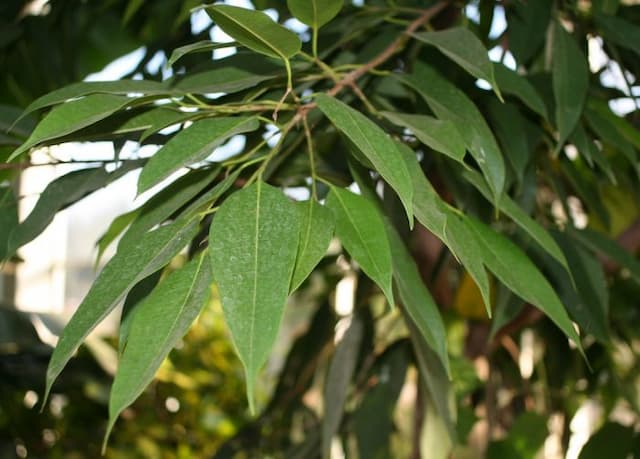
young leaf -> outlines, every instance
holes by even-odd
[[[449,359],[447,353],[446,334],[443,322],[437,306],[422,279],[415,262],[398,233],[388,221],[385,226],[391,249],[393,269],[393,278],[399,295],[405,310],[426,342],[435,353],[448,374],[449,372]]]
[[[447,29],[429,32],[414,33],[413,37],[419,40],[437,47],[441,52],[477,78],[485,80],[491,85],[498,98],[502,99],[501,93],[495,79],[493,65],[488,56],[488,52],[482,43],[475,34],[465,27],[455,27]]]
[[[110,94],[92,94],[77,100],[73,100],[52,109],[36,127],[27,140],[11,154],[7,161],[10,161],[31,148],[38,145],[76,131],[102,120],[131,103],[136,99]]]
[[[210,294],[211,268],[204,254],[200,254],[181,269],[174,272],[161,282],[157,288],[139,304],[132,322],[126,347],[121,357],[111,390],[109,405],[109,420],[105,440],[105,444],[108,436],[120,413],[137,398],[151,381],[155,373],[177,341],[183,337],[192,323],[196,318]]]
[[[408,114],[393,112],[381,112],[381,114],[394,124],[409,129],[414,136],[423,143],[431,148],[444,154],[457,161],[462,163],[466,152],[465,144],[460,134],[452,122],[444,120],[439,120],[429,116]]]
[[[187,128],[179,132],[151,157],[141,172],[138,183],[138,194],[147,190],[181,168],[206,159],[213,151],[217,147],[233,136],[239,134],[256,130],[260,125],[258,120],[253,117],[228,117],[224,118],[213,118],[197,121]]]
[[[563,332],[570,339],[574,342],[581,352],[583,352],[579,336],[557,295],[547,280],[528,257],[511,241],[473,218],[467,218],[466,222],[475,235],[483,262],[506,286],[523,299],[542,310]]]
[[[300,214],[293,204],[279,190],[261,182],[257,182],[246,188],[231,195],[222,205],[214,216],[210,231],[210,255],[214,279],[217,283],[223,309],[238,355],[245,368],[248,400],[251,412],[255,412],[254,391],[258,371],[266,361],[277,334],[283,313],[295,264],[299,237]]]
[[[440,119],[448,120],[454,123],[472,155],[487,179],[495,199],[498,200],[503,191],[505,180],[505,165],[500,150],[492,133],[482,115],[470,99],[460,90],[453,85],[434,70],[424,64],[417,62],[413,74],[399,77],[402,81],[416,90],[425,100]]]
[[[413,190],[409,169],[393,140],[380,128],[365,116],[342,102],[330,96],[323,94],[319,94],[316,99],[319,108],[330,120],[333,124],[351,140],[373,165],[380,174],[397,193],[406,211],[410,225],[413,226],[413,212],[412,208]]]
[[[562,250],[551,236],[545,229],[522,210],[509,196],[504,195],[499,204],[499,208],[516,223],[543,248],[569,272],[569,265]],[[463,172],[463,176],[488,200],[491,198],[489,190],[478,173],[469,170]]]
[[[334,232],[334,222],[332,213],[326,208],[313,199],[309,199],[308,201],[295,203],[301,214],[301,231],[295,268],[293,274],[290,292],[295,291],[309,275],[325,254]]]
[[[344,0],[287,0],[287,5],[290,11],[298,20],[314,29],[318,29],[333,19],[339,13],[343,6]]]
[[[259,53],[286,60],[301,50],[301,41],[296,34],[275,22],[268,16],[262,12],[228,5],[221,4],[206,7],[207,12],[221,29],[241,44]]]
[[[121,246],[116,254],[103,269],[73,316],[66,326],[51,357],[47,371],[45,401],[53,383],[73,354],[92,329],[108,315],[136,283],[164,266],[195,236],[198,227],[194,222],[178,221],[170,225],[163,226],[147,234],[145,238]]]
[[[531,109],[542,116],[543,118],[548,119],[548,114],[546,105],[531,83],[525,77],[520,75],[516,72],[499,63],[494,63],[494,71],[497,83],[503,93],[513,95],[517,97],[526,105]]]
[[[552,73],[553,91],[556,104],[555,115],[559,133],[558,150],[562,147],[572,132],[581,116],[587,93],[589,81],[589,69],[585,57],[571,35],[560,24],[556,23],[553,36],[553,50]]]
[[[363,197],[344,189],[332,187],[327,199],[326,204],[334,213],[336,224],[336,234],[345,248],[362,269],[382,290],[391,306],[395,305],[392,289],[392,263],[389,243],[382,218],[373,204]]]
[[[173,51],[167,62],[167,67],[170,67],[181,58],[186,55],[192,53],[208,52],[217,49],[232,47],[236,46],[238,44],[233,42],[227,43],[216,43],[209,40],[203,40],[176,48]]]

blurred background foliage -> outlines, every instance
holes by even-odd
[[[482,450],[488,458],[539,458],[542,451],[570,451],[573,434],[585,433],[581,458],[615,458],[640,457],[640,311],[640,288],[625,273],[607,276],[610,313],[608,342],[592,341],[586,347],[591,372],[555,325],[499,287],[494,299],[496,316],[490,324],[475,284],[457,269],[455,259],[443,257],[439,271],[453,277],[447,283],[456,286],[452,298],[435,295],[444,309],[458,412],[456,458],[476,458]],[[324,382],[334,348],[334,331],[349,328],[326,300],[340,278],[334,257],[327,257],[318,271],[292,299],[274,356],[262,378],[259,415],[255,420],[247,415],[242,368],[235,356],[216,300],[207,306],[178,349],[173,351],[149,389],[126,411],[114,431],[105,456],[111,458],[271,457],[314,458],[320,449]],[[161,66],[153,73],[146,66],[160,50],[167,56],[176,47],[209,37],[208,29],[192,35],[189,19],[197,0],[120,0],[48,1],[3,0],[0,5],[0,127],[7,127],[11,118],[38,96],[100,70],[116,58],[144,46],[144,57],[130,74],[161,80]],[[107,418],[107,397],[111,381],[109,353],[84,346],[57,382],[51,402],[39,413],[45,370],[51,348],[40,340],[28,315],[4,303],[0,309],[0,457],[98,458]],[[355,320],[361,328],[354,354],[343,357],[355,359],[355,390],[347,405],[345,443],[349,457],[414,457],[421,444],[434,445],[433,438],[443,435],[443,426],[427,422],[435,401],[430,401],[410,357],[409,332],[397,313],[385,314],[380,301],[359,305]],[[638,218],[638,203],[623,182],[617,188],[599,184],[602,210],[610,222],[591,221],[592,226],[616,237]],[[479,1],[480,29],[489,27],[495,2]],[[255,0],[257,8],[276,8],[283,17],[288,14],[283,1]],[[637,76],[638,59],[623,48],[620,57]],[[526,37],[515,38],[512,47],[529,54]],[[17,144],[3,138],[0,159]],[[518,17],[520,2],[508,2],[509,13]],[[640,16],[638,6],[625,8],[631,18]],[[186,67],[199,59],[192,54],[182,60]],[[105,342],[113,350],[117,349],[116,337]],[[0,170],[0,181],[16,171]],[[416,419],[428,419],[419,433]],[[578,424],[586,419],[597,419],[585,427]],[[366,290],[366,280],[361,279],[357,289]],[[23,124],[27,133],[33,125],[28,119]],[[599,0],[596,4],[605,9],[609,1]],[[37,15],[30,11],[43,2]],[[548,262],[540,252],[539,263]],[[637,119],[637,111],[627,117]]]

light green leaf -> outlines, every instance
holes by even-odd
[[[18,217],[18,204],[12,187],[0,185],[0,262],[6,259],[10,256],[9,245],[10,235],[19,224]]]
[[[499,63],[494,63],[494,71],[497,83],[503,93],[513,95],[517,97],[526,105],[531,109],[542,116],[543,118],[548,119],[548,114],[546,105],[532,84],[523,76]]]
[[[470,99],[461,91],[430,67],[418,62],[415,66],[414,74],[398,77],[404,82],[416,90],[425,100],[440,119],[451,121],[455,124],[469,150],[487,179],[496,201],[502,193],[505,181],[505,166],[501,152],[491,131],[482,115]]]
[[[295,291],[309,275],[324,256],[333,236],[335,223],[334,224],[333,213],[313,199],[309,199],[308,201],[296,203],[296,205],[301,214],[301,230],[295,268],[293,273],[291,287],[291,292]]]
[[[579,336],[557,295],[547,280],[528,257],[511,241],[473,218],[467,218],[466,222],[474,234],[478,249],[481,253],[481,258],[485,265],[496,275],[499,280],[520,297],[538,308],[542,311],[562,330],[564,334],[574,342],[582,354],[583,352]]]
[[[589,69],[585,57],[572,36],[560,24],[556,23],[553,36],[553,50],[552,73],[553,92],[556,104],[555,117],[559,133],[558,150],[562,147],[572,132],[581,116],[587,93],[589,81]]]
[[[465,144],[460,134],[452,122],[445,120],[439,120],[429,116],[408,114],[392,112],[381,112],[381,114],[394,124],[409,129],[416,138],[429,147],[446,155],[457,161],[462,163],[466,152]]]
[[[207,12],[220,28],[234,39],[245,46],[259,53],[274,57],[278,57],[286,61],[286,60],[301,50],[301,41],[296,34],[275,22],[263,12],[227,5],[218,4],[206,8]]]
[[[92,329],[102,321],[116,306],[136,283],[166,265],[197,233],[197,225],[193,222],[179,221],[169,225],[163,226],[147,234],[145,238],[126,245],[121,245],[115,256],[109,261],[100,274],[65,328],[51,357],[47,372],[45,398],[46,399],[53,383],[76,350]]]
[[[374,166],[376,170],[389,184],[395,190],[404,206],[411,228],[413,224],[413,212],[412,208],[413,190],[409,169],[393,140],[379,127],[361,113],[332,97],[324,94],[319,94],[316,99],[319,108],[327,116],[337,129],[344,133],[358,148]]]
[[[213,118],[197,121],[187,128],[179,132],[151,157],[141,172],[138,183],[138,194],[147,190],[181,168],[206,159],[216,148],[235,135],[255,130],[261,125],[255,117],[226,117],[224,118]]]
[[[110,174],[102,167],[77,170],[60,177],[53,181],[44,189],[32,211],[21,224],[12,231],[9,243],[9,250],[12,254],[19,248],[36,238],[51,223],[58,212],[93,192],[100,189],[130,171],[141,163],[133,162],[128,162]]]
[[[503,100],[499,88],[495,79],[493,65],[488,56],[488,52],[482,43],[475,34],[465,27],[454,27],[443,30],[417,33],[411,34],[414,38],[437,47],[440,51],[475,77],[489,82],[499,99]]]
[[[387,221],[385,226],[392,254],[393,278],[401,301],[406,311],[424,339],[438,357],[444,368],[449,374],[449,361],[447,353],[446,334],[443,322],[437,306],[423,281],[416,264],[396,229]]]
[[[569,266],[563,252],[547,230],[534,220],[515,203],[508,195],[504,195],[499,204],[499,209],[512,219],[516,223],[532,238],[569,272]],[[481,176],[476,172],[469,170],[463,172],[464,178],[472,184],[487,200],[491,199],[490,191],[485,184]]]
[[[248,399],[251,413],[255,412],[254,391],[257,374],[267,359],[278,332],[294,269],[299,238],[300,214],[293,204],[279,190],[260,181],[233,194],[223,203],[213,219],[209,236],[210,254],[214,278],[217,283],[223,309],[238,355],[245,368]]]
[[[52,109],[36,127],[27,140],[17,149],[11,155],[7,161],[10,161],[31,148],[43,143],[66,135],[91,125],[109,116],[119,110],[132,103],[136,99],[110,94],[95,94],[67,102]]]
[[[219,49],[237,46],[237,43],[233,42],[221,43],[216,43],[209,40],[203,40],[183,46],[174,49],[170,57],[167,62],[167,67],[170,67],[181,58],[186,55],[192,53],[196,53],[212,51],[216,49]]]
[[[157,370],[178,340],[184,336],[191,324],[195,320],[210,294],[211,274],[211,266],[203,253],[182,268],[166,277],[137,308],[132,322],[126,347],[119,362],[118,369],[111,390],[109,404],[109,421],[105,438],[105,442],[120,413],[137,398],[151,381]]]
[[[362,269],[383,291],[390,305],[395,306],[392,288],[392,263],[389,243],[382,218],[374,205],[368,200],[347,190],[332,187],[326,202],[327,207],[333,211],[336,223],[336,234],[345,248]]]
[[[318,29],[333,19],[339,13],[343,6],[344,0],[287,0],[287,5],[290,11],[298,20],[314,29]]]
[[[351,319],[350,325],[337,345],[328,370],[324,389],[325,413],[322,424],[322,458],[329,458],[332,440],[334,436],[339,430],[345,409],[345,403],[347,399],[348,390],[355,371],[364,329],[362,320],[355,314]]]

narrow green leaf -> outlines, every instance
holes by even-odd
[[[324,389],[325,411],[322,424],[322,458],[329,458],[332,439],[339,430],[345,409],[349,386],[354,375],[364,330],[363,324],[359,316],[353,316],[349,327],[338,344],[329,366]]]
[[[564,334],[574,342],[579,349],[583,353],[579,336],[557,295],[547,280],[528,257],[511,241],[473,218],[467,218],[466,222],[476,237],[476,243],[481,253],[481,258],[488,268],[509,288],[523,299],[541,310],[562,330]]]
[[[640,174],[640,164],[638,164],[637,154],[633,146],[617,128],[611,118],[618,118],[612,113],[608,113],[603,116],[597,111],[587,108],[585,111],[585,117],[589,125],[595,134],[599,137],[601,141],[611,146],[624,155],[635,169],[638,174]]]
[[[589,68],[585,57],[572,36],[560,24],[556,23],[553,36],[553,50],[552,73],[553,92],[556,104],[555,116],[559,134],[557,150],[562,147],[572,132],[581,116],[587,93],[589,81]]]
[[[52,109],[36,127],[27,140],[17,149],[11,155],[7,161],[10,161],[31,148],[40,144],[66,135],[91,125],[111,115],[134,101],[136,99],[110,94],[93,94],[77,100],[73,100]]]
[[[395,306],[392,288],[392,263],[389,243],[382,218],[373,204],[368,200],[345,189],[332,187],[326,202],[327,207],[333,211],[336,223],[336,234],[348,252],[364,271],[383,291],[390,305]]]
[[[499,204],[499,209],[503,212],[516,223],[545,250],[569,272],[569,266],[563,252],[547,230],[534,220],[515,203],[508,195],[504,195]],[[469,170],[462,173],[465,179],[471,183],[487,200],[491,199],[490,191],[486,186],[481,176],[476,172]]]
[[[6,259],[10,256],[9,245],[10,235],[19,224],[18,215],[18,204],[12,187],[0,185],[0,262]]]
[[[188,54],[206,52],[224,48],[237,46],[237,43],[233,42],[221,43],[216,43],[209,40],[204,40],[182,46],[174,49],[170,57],[167,62],[167,67],[171,67],[176,62],[184,56]]]
[[[640,28],[638,25],[619,17],[603,14],[595,14],[595,19],[596,23],[601,30],[605,40],[610,41],[621,47],[631,50],[640,56]]]
[[[537,0],[529,2],[515,2],[505,9],[507,19],[509,40],[509,50],[513,53],[519,65],[525,65],[538,54],[544,43],[547,35],[546,32],[553,8],[553,0]]]
[[[318,29],[333,19],[339,13],[343,6],[344,0],[287,0],[287,5],[290,11],[298,20],[314,29]]]
[[[19,226],[15,228],[11,235],[9,243],[9,249],[12,254],[19,248],[37,237],[48,226],[59,211],[81,199],[88,194],[100,189],[131,170],[139,164],[132,161],[131,165],[126,164],[110,174],[102,167],[77,170],[58,178],[49,184],[43,191],[33,210]]]
[[[78,82],[58,89],[48,93],[40,97],[34,101],[26,108],[21,117],[23,117],[37,110],[54,105],[63,103],[73,99],[95,94],[102,94],[125,95],[135,93],[139,93],[147,95],[157,95],[168,94],[171,92],[166,83],[149,80],[118,80],[116,81],[92,82]]]
[[[335,223],[334,224],[333,213],[313,199],[309,199],[308,201],[296,203],[296,205],[301,214],[301,230],[297,255],[295,268],[293,274],[290,292],[295,291],[309,275],[324,256],[333,236]]]
[[[637,149],[640,149],[640,132],[630,121],[623,117],[614,114],[609,106],[607,101],[593,98],[588,99],[588,106],[589,110],[595,112],[602,117],[606,119],[609,123],[613,125],[620,134]]]
[[[493,65],[488,56],[488,52],[482,43],[475,34],[465,27],[454,27],[443,30],[417,33],[411,34],[414,38],[437,47],[440,51],[463,68],[472,75],[480,79],[486,80],[492,87],[498,98],[502,100],[502,97],[494,76],[494,70]]]
[[[109,404],[109,419],[105,442],[120,413],[137,398],[151,381],[157,370],[178,340],[182,338],[198,315],[210,294],[211,268],[203,253],[179,270],[174,272],[161,282],[158,286],[138,307],[132,322],[126,347],[119,362],[118,369],[111,390]]]
[[[227,117],[225,118],[213,118],[197,121],[187,128],[179,132],[151,157],[141,172],[138,183],[138,194],[147,190],[181,168],[206,159],[216,148],[235,135],[255,130],[261,125],[255,117]]]
[[[516,96],[526,105],[545,119],[549,119],[546,105],[534,87],[525,77],[510,69],[500,63],[494,63],[494,71],[496,79],[498,85],[505,94],[510,94]]]
[[[404,205],[411,228],[413,224],[413,211],[412,207],[413,189],[409,169],[393,140],[379,127],[361,113],[332,97],[324,94],[319,94],[316,99],[319,108],[327,116],[337,129],[344,133],[358,148],[374,166],[376,170],[389,184],[395,190]]]
[[[222,196],[225,192],[229,190],[238,178],[243,169],[239,168],[232,173],[228,175],[210,190],[204,193],[188,206],[181,214],[181,218],[191,218],[199,212],[209,209],[213,203]]]
[[[300,214],[293,204],[279,190],[260,181],[228,197],[214,216],[211,227],[209,241],[213,275],[218,287],[224,313],[239,357],[245,367],[248,400],[251,412],[255,412],[254,389],[258,372],[267,359],[278,332],[294,269],[299,238]]]
[[[113,220],[103,235],[98,240],[96,244],[98,251],[95,262],[95,267],[98,266],[106,250],[126,229],[136,218],[139,213],[139,209],[135,209],[120,215]]]
[[[393,278],[401,301],[406,311],[424,339],[438,357],[446,372],[449,373],[449,361],[447,353],[446,334],[443,321],[437,306],[423,281],[416,264],[398,233],[388,221],[385,226],[392,254]]]
[[[191,119],[196,115],[192,112],[183,112],[173,108],[160,106],[143,112],[129,119],[115,129],[115,133],[124,133],[140,131],[144,131],[140,138],[141,142],[151,135],[166,127]]]
[[[462,163],[466,152],[465,144],[455,125],[451,122],[446,120],[439,120],[429,116],[408,114],[392,112],[381,112],[381,114],[394,124],[409,129],[414,136],[423,143],[431,148],[444,154],[457,161]]]
[[[296,34],[275,22],[263,12],[227,5],[218,4],[206,8],[207,12],[220,28],[234,39],[245,46],[259,53],[286,60],[301,50],[301,41]]]
[[[197,225],[193,222],[180,221],[161,227],[146,235],[144,239],[121,246],[115,256],[109,261],[100,274],[65,328],[51,357],[47,371],[45,401],[53,383],[76,350],[92,329],[102,321],[116,306],[136,283],[166,265],[197,233]]]
[[[188,74],[175,85],[175,90],[184,93],[202,94],[215,93],[235,93],[255,86],[262,82],[273,78],[273,75],[269,73],[256,73],[246,69],[227,63],[228,65],[210,70],[196,73]]]
[[[484,118],[472,101],[461,91],[430,67],[418,62],[415,66],[413,74],[399,77],[403,82],[416,90],[425,100],[439,118],[453,122],[460,133],[469,150],[487,179],[496,201],[502,193],[505,181],[505,165],[500,150],[494,137]]]

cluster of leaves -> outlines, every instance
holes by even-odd
[[[61,177],[48,186],[30,216],[18,223],[13,189],[2,187],[2,257],[8,258],[42,231],[58,211],[138,168],[138,193],[154,189],[189,168],[137,209],[117,218],[99,242],[100,252],[119,238],[116,255],[108,262],[65,329],[48,365],[46,393],[88,334],[124,299],[119,346],[119,365],[110,395],[108,432],[122,411],[142,393],[165,357],[213,295],[219,297],[237,354],[243,363],[250,411],[257,411],[254,395],[257,378],[277,337],[288,296],[310,288],[309,275],[316,270],[330,271],[336,256],[325,259],[332,238],[340,241],[351,270],[360,272],[355,314],[327,369],[322,436],[312,434],[318,421],[311,422],[294,454],[322,450],[326,456],[335,434],[355,433],[361,457],[373,457],[388,448],[391,414],[409,366],[419,369],[422,396],[452,445],[457,439],[455,398],[469,396],[471,389],[453,390],[462,369],[450,358],[445,323],[407,244],[425,229],[449,250],[438,253],[432,278],[454,258],[477,286],[494,334],[531,305],[543,312],[558,329],[587,360],[590,352],[601,352],[611,341],[607,270],[594,255],[602,255],[623,268],[630,282],[640,282],[640,263],[613,240],[610,212],[603,201],[603,187],[614,185],[637,197],[640,135],[632,122],[613,113],[607,103],[626,94],[604,86],[587,64],[586,41],[601,37],[630,84],[638,73],[637,62],[638,9],[613,2],[510,2],[505,5],[507,28],[498,41],[487,36],[496,9],[492,2],[480,2],[480,23],[468,22],[459,5],[442,2],[367,2],[363,8],[344,5],[342,0],[288,0],[286,9],[281,2],[255,2],[258,7],[276,3],[280,18],[292,16],[308,27],[309,43],[262,12],[222,4],[202,7],[219,27],[236,41],[230,44],[199,41],[176,49],[169,60],[178,75],[164,81],[138,80],[71,84],[33,101],[21,116],[48,111],[6,161],[21,160],[33,149],[70,141],[127,140],[162,146],[150,159],[115,159],[109,167],[89,167]],[[407,327],[402,338],[382,348],[366,345],[372,309],[385,316],[401,317]],[[331,336],[315,332],[313,320],[304,339],[318,341],[303,363],[292,358],[288,375],[317,366]],[[234,56],[178,67],[185,57],[226,46],[240,47]],[[229,158],[211,160],[212,152],[237,136],[244,137],[245,150]],[[517,71],[489,60],[487,48],[497,44],[516,59]],[[577,195],[592,226],[577,229],[570,203]],[[177,270],[165,268],[188,245],[190,260]],[[307,200],[294,202],[283,192],[300,186],[309,192]],[[323,304],[336,284],[334,278],[323,291]],[[274,401],[292,402],[276,387]],[[301,411],[303,389],[292,391]],[[388,309],[375,309],[382,300]]]

